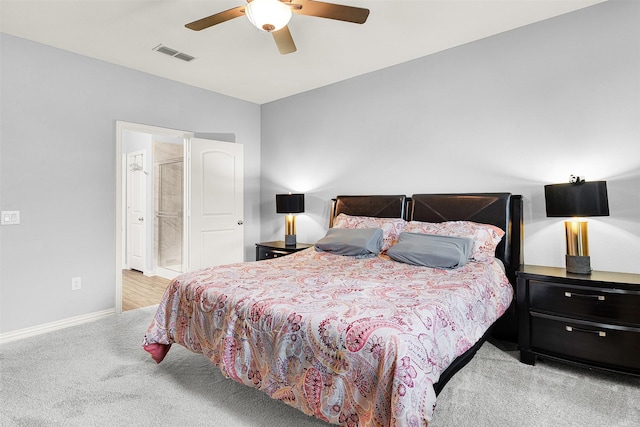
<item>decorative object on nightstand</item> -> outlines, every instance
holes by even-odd
[[[304,194],[276,194],[276,212],[282,214],[286,214],[285,219],[285,244],[288,246],[296,246],[296,235],[295,214],[304,212]]]
[[[313,246],[313,244],[302,243],[298,243],[294,245],[286,245],[284,241],[273,241],[271,242],[262,242],[256,244],[256,261],[258,261],[276,258],[288,255],[308,248]]]
[[[640,376],[640,288],[640,274],[594,271],[589,275],[572,274],[561,268],[523,265],[517,273],[518,336],[521,362],[534,365],[537,356],[589,367],[631,374]]]
[[[591,270],[588,243],[587,221],[580,221],[575,217],[602,216],[609,216],[609,209],[606,182],[602,181],[585,182],[583,178],[571,175],[570,183],[545,185],[545,200],[547,217],[574,217],[573,221],[565,221],[566,247],[566,269],[568,273],[585,274],[590,274]]]

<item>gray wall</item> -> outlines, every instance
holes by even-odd
[[[2,55],[1,68],[1,158],[0,169],[1,210],[21,210],[21,226],[0,226],[0,332],[7,332],[113,308],[115,304],[115,124],[117,120],[203,133],[235,134],[235,141],[244,145],[245,161],[245,240],[247,259],[253,259],[254,244],[259,237],[260,137],[260,109],[257,105],[2,34],[0,39]],[[71,292],[71,277],[82,276],[82,290]]]
[[[263,241],[282,237],[284,220],[275,213],[274,193],[297,190],[306,193],[306,212],[297,217],[298,241],[312,242],[323,235],[328,225],[329,199],[339,194],[408,194],[426,192],[482,192],[505,191],[525,196],[525,261],[530,264],[564,266],[565,243],[562,219],[545,217],[543,185],[568,181],[570,174],[585,176],[588,180],[607,180],[611,215],[589,220],[591,263],[595,269],[640,273],[640,1],[611,1],[333,85],[263,105],[261,149],[262,182],[261,195]]]

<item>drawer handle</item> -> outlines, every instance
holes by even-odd
[[[564,295],[565,297],[569,297],[569,298],[573,297],[577,297],[588,298],[596,299],[599,301],[603,301],[605,300],[605,296],[601,295],[593,295],[581,294],[577,293],[565,292]]]
[[[598,334],[599,337],[606,337],[606,332],[602,331],[590,330],[586,329],[576,328],[569,326],[565,326],[566,331],[571,332],[575,331],[576,332],[580,332]]]

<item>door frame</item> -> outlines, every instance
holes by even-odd
[[[146,125],[122,121],[116,121],[116,145],[115,149],[116,153],[115,162],[116,173],[115,196],[115,269],[115,313],[119,315],[122,311],[122,282],[123,254],[125,250],[125,242],[123,238],[123,227],[126,226],[126,191],[123,191],[123,185],[126,181],[126,153],[123,153],[123,132],[128,131],[139,132],[154,135],[183,138],[184,142],[183,146],[185,154],[185,166],[188,153],[188,141],[194,136],[193,132],[172,129]],[[185,198],[189,193],[188,189],[185,188]],[[185,222],[189,215],[184,215]],[[185,207],[189,205],[185,203]]]

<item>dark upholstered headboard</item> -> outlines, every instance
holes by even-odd
[[[384,218],[406,218],[407,206],[407,200],[405,195],[356,195],[354,196],[338,196],[332,200],[332,204],[329,227],[332,227],[334,218],[341,213],[354,216],[366,216]]]

